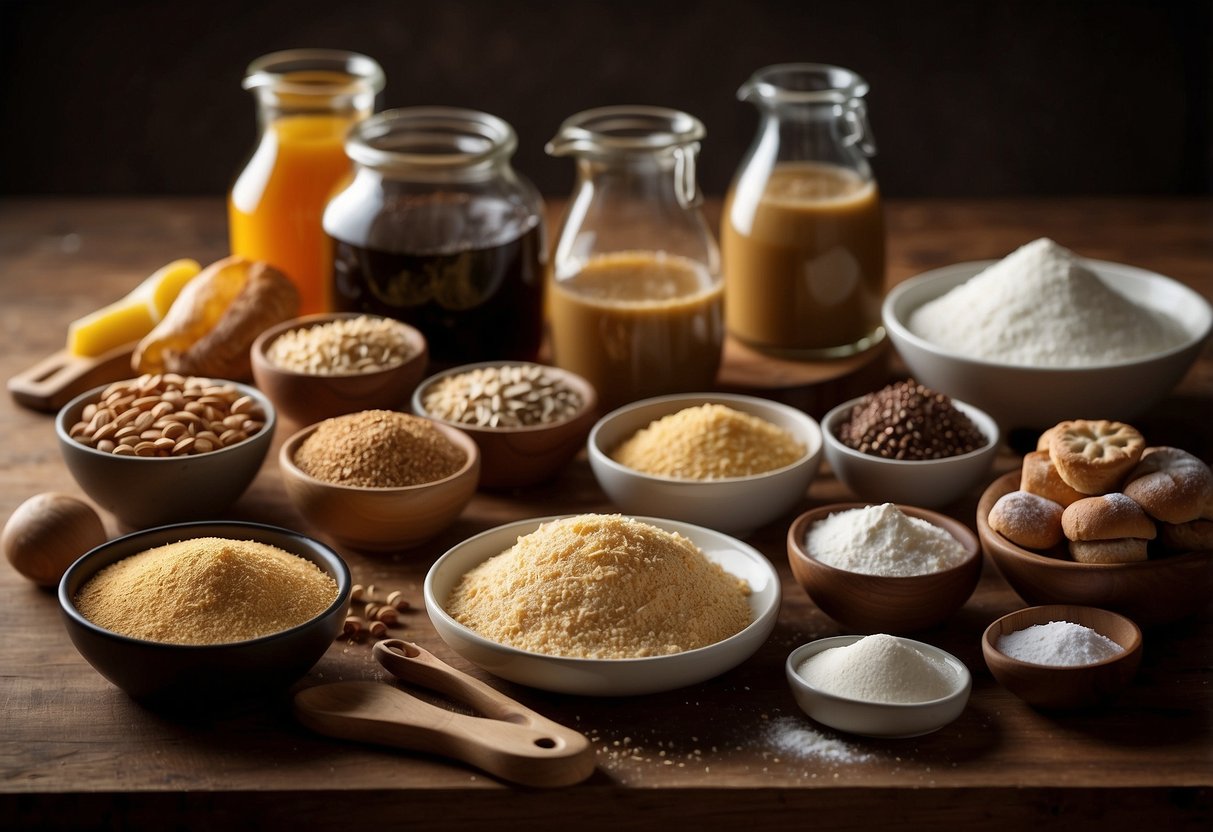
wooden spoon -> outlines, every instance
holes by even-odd
[[[458,759],[506,780],[532,786],[568,786],[588,778],[595,768],[591,745],[585,736],[538,714],[474,678],[455,670],[415,644],[394,640],[377,643],[374,656],[396,676],[438,692],[475,709],[486,716],[468,716],[431,705],[398,688],[374,682],[342,682],[312,687],[298,693],[294,699],[296,717],[307,727],[324,735],[438,754]]]

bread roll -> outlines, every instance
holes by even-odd
[[[1093,541],[1112,540],[1121,538],[1154,539],[1157,533],[1155,525],[1138,504],[1122,493],[1112,493],[1105,495],[1086,498],[1070,505],[1063,511],[1062,522],[1064,534],[1070,541]]]
[[[1115,491],[1140,458],[1145,445],[1143,436],[1133,427],[1120,422],[1104,420],[1084,420],[1080,419],[1060,423],[1050,430],[1049,447],[1050,458],[1063,481],[1082,494],[1095,495]]]
[[[1061,505],[1063,508],[1087,496],[1071,487],[1062,480],[1053,464],[1047,451],[1038,451],[1027,454],[1024,458],[1021,475],[1020,490],[1043,497]]]
[[[1071,556],[1076,562],[1090,564],[1109,564],[1138,562],[1147,560],[1147,541],[1135,538],[1121,538],[1117,539],[1092,541],[1070,541],[1069,546]]]
[[[1003,495],[992,507],[988,519],[990,527],[1015,544],[1030,549],[1048,549],[1061,543],[1063,539],[1062,522],[1063,507],[1052,500],[1021,490]]]
[[[1213,500],[1213,473],[1203,461],[1188,452],[1172,447],[1153,447],[1145,450],[1140,461],[1129,474],[1123,492],[1137,502],[1152,517],[1171,524],[1180,524],[1199,519]]]

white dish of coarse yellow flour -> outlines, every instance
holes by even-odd
[[[773,628],[778,613],[780,594],[778,575],[769,561],[753,547],[722,533],[683,522],[647,517],[629,518],[687,538],[728,575],[746,582],[750,593],[744,598],[749,610],[749,623],[736,633],[708,645],[675,653],[634,658],[575,658],[525,650],[495,641],[455,620],[448,610],[448,600],[465,573],[511,548],[521,537],[558,518],[546,517],[515,522],[486,531],[455,546],[437,560],[425,578],[424,593],[427,610],[439,635],[454,651],[490,673],[518,683],[555,692],[597,696],[649,694],[675,689],[713,678],[746,660],[763,644]]]

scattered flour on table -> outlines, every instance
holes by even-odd
[[[863,751],[841,740],[822,733],[814,729],[803,720],[793,716],[786,716],[774,720],[769,723],[765,740],[782,755],[801,759],[814,758],[835,763],[858,763],[873,759],[873,755]]]
[[[1078,666],[1096,663],[1123,653],[1124,649],[1114,641],[1088,627],[1065,621],[1052,621],[1047,624],[1035,625],[999,637],[996,646],[1001,653],[1015,659],[1035,664],[1058,666]]]
[[[1180,323],[1163,312],[1138,305],[1106,284],[1071,251],[1044,237],[1025,245],[946,294],[921,306],[910,315],[907,326],[913,333],[937,345],[962,354],[1006,364],[1059,367],[1093,366],[1134,359],[1163,352],[1181,344],[1186,336]]]
[[[863,574],[900,577],[938,572],[958,565],[968,557],[965,548],[947,531],[924,520],[906,515],[890,502],[882,505],[841,511],[813,524],[806,538],[806,550],[813,558],[838,569]]]
[[[842,697],[870,702],[905,704],[925,702],[946,697],[957,688],[957,675],[945,662],[926,654],[899,638],[885,634],[875,634],[863,638],[847,646],[828,649],[809,657],[795,670],[800,677],[819,690]]]

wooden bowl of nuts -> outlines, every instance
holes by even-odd
[[[275,404],[282,418],[298,427],[339,415],[373,409],[395,409],[406,405],[413,390],[424,375],[428,359],[427,342],[420,331],[395,319],[358,313],[326,313],[295,318],[265,330],[253,344],[250,356],[255,383]]]
[[[541,364],[511,361],[494,361],[459,366],[427,378],[414,392],[412,403],[415,414],[461,429],[473,438],[481,452],[481,487],[502,488],[528,486],[552,478],[582,449],[597,415],[597,395],[591,383],[568,371]]]
[[[270,400],[256,388],[236,382],[158,373],[99,387],[78,395],[57,413],[55,427],[64,461],[81,488],[95,503],[135,529],[189,520],[214,519],[238,499],[257,474],[271,445],[277,414]]]

